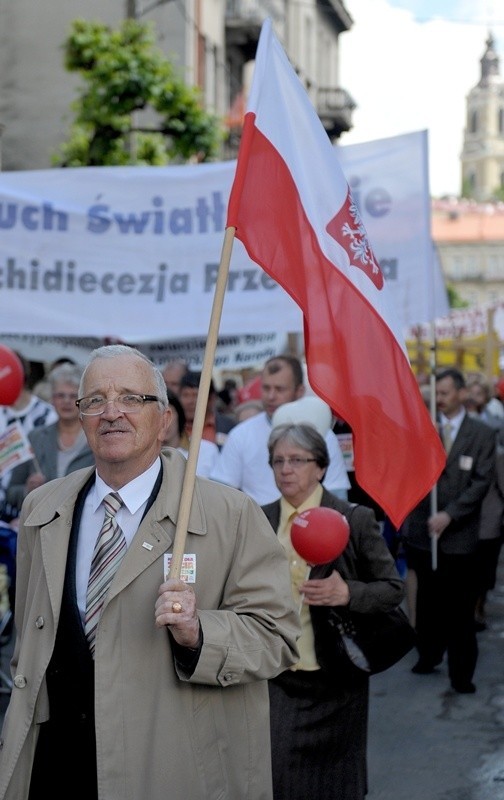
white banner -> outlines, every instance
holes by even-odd
[[[32,336],[61,343],[59,355],[77,339],[118,339],[132,343],[161,343],[162,348],[182,338],[206,337],[224,236],[228,197],[236,161],[192,166],[62,169],[0,173],[0,331],[0,340],[15,349],[15,336]],[[396,306],[406,325],[425,322],[446,312],[446,296],[432,259],[425,131],[364,144],[338,148],[344,170],[382,270],[397,296]],[[249,366],[253,366],[253,352],[263,355],[269,349],[245,340],[247,335],[274,330],[277,335],[303,331],[299,307],[246,254],[240,242],[235,239],[220,329],[220,337],[244,337],[238,346],[251,353]]]
[[[404,330],[414,324],[431,322],[437,317],[445,316],[450,310],[440,264],[431,239],[430,195],[428,185],[428,143],[426,130],[356,145],[338,147],[338,154],[354,200],[358,206],[370,241],[383,273],[395,296],[395,306]]]
[[[228,195],[235,168],[235,161],[196,166],[62,169],[43,171],[0,173],[0,325],[4,333],[107,337],[136,342],[207,335],[224,233]],[[300,314],[293,301],[256,265],[251,263],[239,241],[235,242],[220,333],[234,335],[271,329],[273,319],[276,331],[300,330]]]

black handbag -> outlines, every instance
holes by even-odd
[[[330,609],[328,621],[335,636],[338,661],[350,667],[371,675],[385,671],[403,658],[416,644],[416,635],[414,630],[402,608],[398,607],[390,611],[364,614],[341,608]]]

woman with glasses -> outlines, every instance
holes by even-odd
[[[94,464],[94,457],[88,444],[80,420],[79,409],[76,404],[82,371],[77,365],[65,363],[53,368],[48,377],[51,394],[51,401],[58,415],[58,421],[52,424],[36,428],[27,435],[34,457],[14,468],[7,488],[6,499],[10,506],[19,510],[26,495],[34,489],[52,479],[64,476],[75,470]]]
[[[303,800],[307,797],[322,797],[326,800],[361,800],[367,793],[367,766],[366,761],[369,679],[366,672],[351,674],[336,661],[336,647],[328,621],[331,608],[346,606],[351,610],[364,613],[383,611],[396,607],[404,597],[404,587],[372,509],[341,500],[323,488],[321,483],[330,460],[325,440],[312,424],[288,424],[274,426],[268,441],[269,459],[281,497],[276,501],[262,507],[285,549],[290,563],[292,591],[300,612],[302,633],[298,643],[301,659],[295,666],[269,681],[271,713],[271,736],[274,800]],[[350,527],[349,543],[341,556],[327,564],[309,565],[293,550],[290,535],[292,521],[302,511],[322,505],[337,510],[346,517]]]

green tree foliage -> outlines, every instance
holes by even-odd
[[[467,308],[470,304],[462,298],[457,291],[457,289],[451,284],[447,284],[446,289],[448,297],[449,307],[454,309],[461,308]]]
[[[86,83],[72,107],[75,117],[68,141],[61,146],[54,159],[54,165],[72,167],[82,166],[161,165],[189,160],[208,161],[217,154],[222,135],[218,120],[203,109],[198,90],[185,84],[172,65],[155,46],[153,25],[126,18],[118,31],[101,23],[78,19],[73,22],[70,34],[64,45],[65,66],[68,71],[79,73]],[[140,126],[139,119],[145,119],[147,111],[152,124]]]

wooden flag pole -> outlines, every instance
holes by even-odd
[[[218,272],[207,339],[204,356],[187,461],[181,495],[172,556],[169,573],[169,578],[179,578],[181,570],[190,512],[194,488],[198,457],[206,413],[221,317],[235,232],[235,227],[226,228]]]
[[[437,428],[436,411],[436,368],[437,364],[436,353],[436,334],[435,321],[433,321],[431,326],[432,334],[432,341],[430,363],[430,412],[433,423]],[[431,565],[433,571],[437,570],[438,540],[434,534],[431,538]],[[437,483],[432,487],[430,496],[431,502],[431,514],[436,514],[438,509],[437,496]]]

